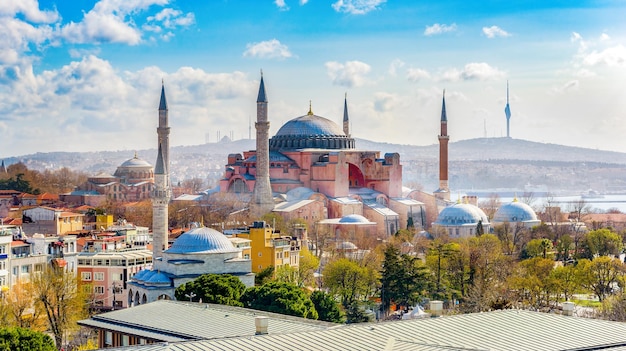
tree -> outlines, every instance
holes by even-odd
[[[35,300],[33,294],[32,283],[20,281],[16,284],[8,291],[4,295],[2,302],[8,314],[6,324],[23,328],[38,329],[36,330],[42,329],[40,315],[41,310],[35,307]]]
[[[311,319],[318,319],[318,313],[315,309],[313,302],[302,289],[293,284],[281,282],[270,282],[260,286],[248,288],[242,296],[241,300],[245,307],[277,313],[296,316]]]
[[[316,310],[318,312],[319,320],[327,321],[337,323],[344,323],[345,317],[338,304],[334,297],[329,294],[319,290],[315,290],[311,295],[310,298],[313,303]]]
[[[599,256],[590,261],[587,259],[583,259],[579,260],[577,267],[581,276],[581,282],[582,286],[594,292],[598,297],[601,302],[608,296],[612,294],[620,276],[624,272],[624,267],[622,263],[619,259],[606,256]]]
[[[301,287],[310,286],[315,286],[316,284],[314,274],[318,270],[320,263],[319,258],[314,255],[308,249],[304,249],[300,251],[300,258],[298,267],[297,278],[297,285]]]
[[[552,251],[553,247],[552,242],[548,239],[544,238],[542,239],[534,239],[528,242],[522,254],[522,258],[531,258],[538,257],[547,258],[552,256]]]
[[[517,273],[511,279],[511,286],[518,294],[519,300],[526,305],[537,308],[549,306],[551,301],[551,296],[554,292],[555,286],[551,278],[551,274],[553,270],[554,261],[550,259],[544,258],[538,256],[519,263]]]
[[[381,276],[381,298],[384,312],[388,310],[392,302],[397,304],[406,306],[417,302],[421,296],[423,296],[428,286],[428,270],[420,260],[413,256],[405,254],[400,254],[399,250],[393,245],[387,245],[384,252],[384,258]]]
[[[342,305],[346,308],[356,301],[365,298],[370,290],[368,284],[369,279],[368,274],[368,268],[357,263],[347,258],[339,258],[327,264],[324,269],[323,274],[323,284],[333,296],[338,296]]]
[[[260,272],[255,275],[255,285],[257,286],[261,286],[273,280],[274,278],[274,273],[275,269],[274,266],[268,266],[265,268]]]
[[[55,345],[59,349],[62,347],[66,333],[78,327],[76,322],[86,315],[87,298],[86,294],[83,290],[78,288],[77,279],[75,275],[59,267],[47,266],[41,274],[36,274],[31,277],[34,297],[41,305],[47,318],[48,327],[54,336]]]
[[[555,283],[555,291],[562,295],[565,301],[570,301],[569,300],[573,295],[580,287],[580,281],[579,276],[574,265],[568,265],[564,266],[559,266],[554,268],[550,275],[551,280]]]
[[[449,299],[453,293],[451,285],[453,278],[449,275],[454,273],[452,267],[454,263],[454,258],[459,252],[459,245],[456,243],[445,243],[436,238],[432,243],[430,248],[426,257],[426,264],[429,268],[434,280],[434,291],[431,291],[431,296],[437,299]],[[458,292],[454,294],[458,296]]]
[[[584,239],[584,246],[588,249],[588,254],[584,257],[591,258],[595,256],[617,255],[621,252],[623,245],[620,235],[606,228],[588,232]]]
[[[204,302],[235,306],[243,306],[240,299],[246,289],[245,285],[237,277],[226,274],[204,274],[196,279],[179,286],[175,291],[175,296],[177,300],[183,300],[192,295]]]
[[[56,351],[57,349],[51,337],[43,333],[35,331],[29,329],[17,327],[10,327],[6,328],[0,328],[0,351]]]

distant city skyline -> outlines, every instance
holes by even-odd
[[[626,152],[626,93],[622,84],[626,79],[626,4],[622,1],[527,1],[522,4],[488,0],[477,4],[464,1],[307,0],[243,1],[106,0],[94,1],[10,0],[0,2],[0,109],[0,159],[39,152],[68,151],[140,150],[154,148],[161,83],[163,79],[168,100],[171,147],[217,141],[217,135],[241,139],[250,137],[249,123],[256,117],[256,96],[262,68],[267,92],[271,137],[286,121],[307,113],[310,101],[314,113],[342,124],[344,96],[347,92],[352,137],[375,141],[419,145],[437,144],[442,92],[445,88],[449,141],[507,135],[505,111],[508,79],[510,90],[510,134],[511,138],[615,151]]]

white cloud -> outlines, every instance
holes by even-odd
[[[394,59],[389,66],[388,73],[392,76],[396,76],[397,74],[397,70],[403,67],[404,67],[405,63],[402,60],[398,59]]]
[[[604,33],[602,33],[600,37],[600,41],[605,41],[610,40],[610,36],[608,34]]]
[[[53,23],[59,20],[59,15],[57,11],[47,10],[43,11],[39,9],[39,5],[37,0],[2,0],[0,3],[0,16],[13,17],[18,14],[22,14],[26,22],[41,23]]]
[[[367,64],[359,61],[348,61],[344,64],[333,61],[326,62],[325,66],[327,70],[327,73],[334,85],[349,87],[359,87],[365,84],[367,81],[366,75],[371,71],[371,67]]]
[[[553,87],[552,90],[553,93],[560,94],[566,93],[569,91],[574,90],[578,90],[580,83],[578,80],[571,80],[558,87]]]
[[[300,5],[304,5],[308,3],[308,0],[300,0]]]
[[[275,3],[278,8],[282,10],[289,10],[289,8],[285,2],[284,0],[275,0]]]
[[[153,6],[166,6],[170,0],[100,0],[89,12],[85,13],[83,19],[79,22],[71,22],[61,27],[60,32],[61,37],[71,43],[100,43],[104,42],[121,43],[132,45],[138,45],[142,39],[142,33],[136,24],[136,18],[138,14]],[[169,8],[165,8],[154,16],[146,17],[147,24],[142,29],[152,32],[161,32],[159,26],[171,29],[175,27],[185,27],[195,23],[195,17],[193,13],[183,14],[181,11]]]
[[[371,11],[378,9],[387,0],[339,0],[331,5],[335,11],[340,12],[352,14],[359,15],[365,14]]]
[[[504,78],[505,73],[497,68],[493,67],[488,64],[483,62],[483,63],[467,63],[462,70],[454,68],[445,71],[442,75],[440,79],[444,81],[461,81],[459,80],[468,81],[473,80],[486,81]]]
[[[618,45],[616,46],[607,48],[603,50],[599,51],[593,51],[585,55],[582,61],[584,65],[593,66],[604,65],[610,67],[626,67],[626,48],[622,45]]]
[[[483,33],[487,38],[492,39],[498,37],[508,37],[512,35],[499,27],[494,25],[495,26],[487,27],[483,27],[482,29]]]
[[[254,43],[250,43],[246,45],[247,48],[243,54],[244,57],[252,57],[268,59],[276,58],[283,59],[292,57],[293,55],[289,50],[287,46],[282,44],[276,39],[271,39],[271,40]]]
[[[397,95],[384,92],[378,92],[374,94],[374,110],[377,112],[387,112],[395,108],[398,104],[398,99]]]
[[[430,78],[430,74],[425,70],[417,68],[409,68],[407,71],[407,79],[412,82],[418,82],[425,79],[429,79]]]
[[[439,34],[456,31],[457,27],[455,23],[451,24],[452,25],[440,24],[436,23],[431,26],[427,26],[424,32],[425,37],[426,36],[430,36],[434,35]]]

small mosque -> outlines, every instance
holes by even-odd
[[[105,195],[107,199],[128,202],[139,201],[149,199],[154,185],[154,170],[152,165],[135,154],[134,157],[125,161],[118,167],[113,175],[102,173],[96,175],[88,178],[87,182],[78,187],[77,191],[90,192],[94,192],[101,195]]]
[[[248,287],[254,286],[254,275],[251,271],[251,260],[242,256],[242,249],[235,247],[229,238],[218,231],[205,227],[197,227],[189,230],[176,239],[170,248],[162,252],[162,256],[158,259],[153,261],[152,269],[140,271],[134,275],[128,285],[128,306],[134,306],[162,299],[175,299],[174,295],[175,289],[179,286],[195,279],[204,274],[228,274],[236,276]]]
[[[488,218],[484,211],[474,204],[468,203],[463,203],[459,201],[456,204],[443,208],[433,225],[433,231],[435,236],[441,232],[445,232],[450,238],[454,238],[475,236],[480,226],[483,233],[490,233],[491,227]]]

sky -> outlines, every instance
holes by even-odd
[[[140,150],[155,148],[159,97],[163,81],[169,108],[171,146],[204,144],[227,136],[236,139],[254,137],[257,92],[262,71],[269,103],[270,135],[275,134],[283,123],[307,113],[310,105],[314,113],[341,124],[344,99],[347,95],[352,137],[382,142],[418,145],[436,145],[444,89],[450,142],[474,138],[506,136],[505,105],[509,81],[510,137],[540,142],[626,152],[626,2],[619,0],[576,1],[564,0],[493,1],[307,0],[98,0],[0,0],[0,159],[39,152],[68,151]]]

